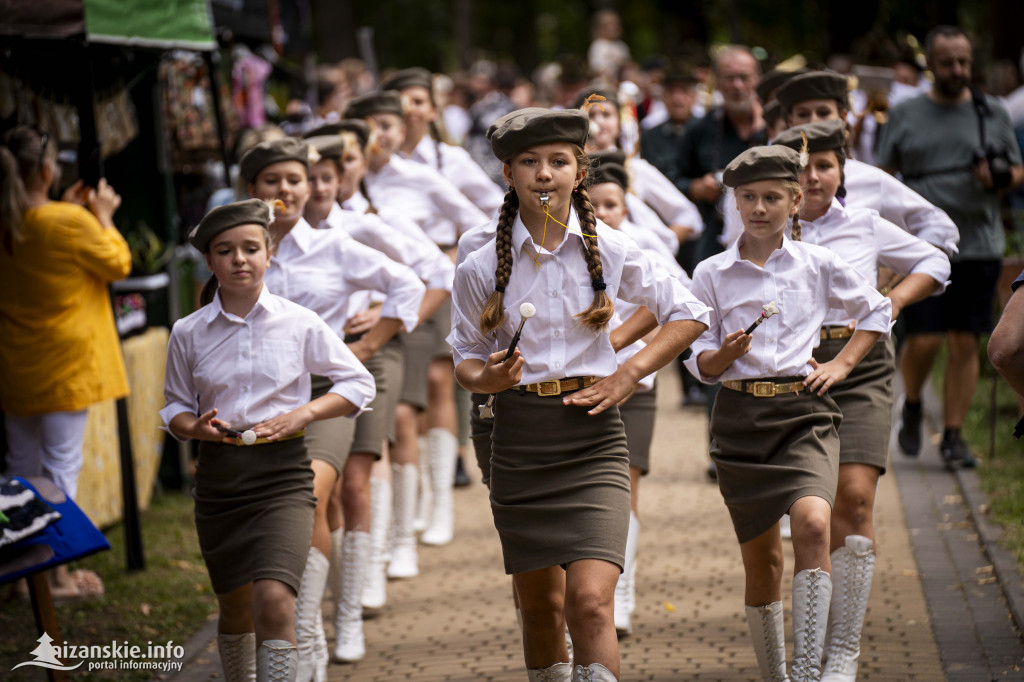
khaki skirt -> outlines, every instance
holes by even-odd
[[[711,417],[711,456],[717,467],[719,487],[730,514],[740,544],[753,540],[771,528],[797,499],[807,496],[818,496],[833,504],[838,480],[839,448],[838,429],[843,416],[832,398],[805,392],[782,394],[772,398],[763,398],[723,388],[717,394]],[[772,380],[782,383],[801,379],[780,377]]]
[[[195,502],[194,514],[199,543],[216,594],[226,594],[256,580],[273,579],[285,583],[297,593],[311,543],[315,502],[313,491],[313,476],[303,437],[280,442],[243,447],[205,441],[200,444],[193,491]]]
[[[829,394],[835,401],[842,413],[843,419],[838,431],[840,442],[840,464],[856,463],[874,466],[883,474],[886,470],[892,421],[893,395],[893,380],[895,373],[895,356],[892,338],[877,343],[845,379],[829,389]],[[820,346],[814,351],[814,358],[820,363],[834,359],[846,344],[846,339],[822,341]]]
[[[515,574],[566,564],[580,559],[600,559],[622,567],[629,519],[630,487],[625,433],[617,407],[595,416],[586,415],[588,408],[563,405],[560,397],[541,397],[514,389],[502,392],[496,398],[490,464],[490,498],[494,521],[502,546],[506,573]]]
[[[307,426],[305,440],[310,459],[314,459],[326,462],[334,468],[340,477],[351,449],[356,427],[356,419],[343,416],[329,419],[314,421]],[[325,395],[334,384],[329,378],[313,375],[311,379],[311,400]]]
[[[426,409],[428,400],[428,369],[431,360],[438,357],[451,357],[451,350],[446,341],[451,327],[451,306],[449,298],[430,319],[424,320],[410,333],[403,334],[401,338],[404,351],[404,363],[405,371],[400,398],[402,402],[412,405],[420,410]]]
[[[657,385],[652,390],[634,393],[627,402],[619,406],[621,416],[625,429],[630,466],[639,469],[645,477],[650,471],[650,452],[656,415]]]
[[[386,399],[382,408],[385,418],[385,431],[388,441],[392,443],[395,441],[396,419],[395,415],[404,379],[404,356],[401,342],[397,337],[393,337],[381,349],[377,354],[382,360],[384,381],[388,389],[385,394]]]
[[[350,448],[350,452],[362,453],[372,455],[376,461],[381,458],[383,441],[388,432],[387,395],[390,387],[387,382],[384,360],[379,351],[364,364],[367,370],[371,373],[376,385],[376,395],[369,405],[370,411],[364,412],[355,419],[354,434]]]

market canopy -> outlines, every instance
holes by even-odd
[[[216,49],[209,0],[0,0],[0,34],[27,37],[66,37],[84,34],[89,42],[108,43],[168,49],[211,50]]]

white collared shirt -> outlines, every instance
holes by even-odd
[[[522,384],[574,376],[608,376],[616,370],[617,362],[606,331],[596,332],[581,325],[574,315],[590,307],[594,292],[582,250],[583,238],[570,230],[553,252],[537,248],[518,215],[513,228],[512,245],[513,269],[504,295],[505,319],[500,329],[485,335],[479,329],[479,313],[484,302],[494,289],[497,258],[493,243],[471,253],[457,269],[453,292],[452,331],[448,338],[456,364],[468,359],[486,360],[490,354],[508,346],[520,321],[519,304],[529,301],[537,307],[537,315],[526,323],[518,346],[525,360]],[[707,325],[709,309],[663,269],[657,267],[633,242],[602,223],[597,224],[604,281],[612,301],[620,298],[648,307],[660,322],[694,319]],[[579,218],[570,210],[569,229],[579,231]],[[536,268],[534,256],[542,267]]]
[[[657,168],[642,158],[633,157],[628,160],[627,166],[632,178],[631,187],[644,202],[656,211],[666,225],[679,225],[691,228],[697,234],[703,231],[703,220],[697,207]]]
[[[847,191],[844,201],[847,207],[873,209],[882,217],[910,234],[935,246],[949,255],[958,252],[959,232],[956,226],[944,211],[931,203],[891,175],[878,168],[854,159],[847,159],[844,166],[844,185]],[[725,192],[721,205],[724,215],[724,226],[720,241],[727,246],[734,243],[744,231],[732,188],[723,188]]]
[[[281,241],[264,276],[265,282],[282,296],[314,311],[342,338],[349,315],[348,299],[358,291],[381,291],[386,295],[381,316],[400,319],[406,331],[411,331],[418,323],[419,308],[425,292],[425,286],[411,269],[393,261],[381,253],[358,242],[340,230],[315,230],[305,219],[301,219]]]
[[[769,256],[763,268],[740,257],[738,242],[722,253],[708,258],[696,267],[693,280],[693,294],[713,307],[709,329],[691,346],[693,354],[685,363],[690,372],[704,383],[726,380],[771,377],[805,376],[813,370],[809,362],[820,339],[820,330],[830,309],[843,309],[848,319],[857,319],[857,329],[880,332],[887,338],[891,324],[891,301],[877,292],[872,284],[836,254],[824,247],[790,240],[784,236],[782,246]],[[696,361],[702,352],[718,350],[727,334],[748,328],[762,314],[762,306],[774,300],[781,313],[768,318],[753,332],[750,352],[736,359],[720,376],[708,377],[701,374]]]
[[[175,323],[170,336],[165,377],[165,406],[159,413],[166,425],[180,413],[199,415],[217,407],[218,417],[240,431],[298,408],[310,401],[310,373],[329,377],[334,384],[330,390],[344,398],[363,411],[375,397],[375,384],[371,375],[337,335],[314,312],[271,293],[265,283],[256,303],[244,319],[223,310],[218,292],[210,304]]]
[[[946,213],[887,172],[876,167],[854,159],[848,159],[844,167],[847,195],[845,199],[847,206],[875,209],[881,217],[895,224],[909,233],[934,245],[948,254],[958,253],[959,230]]]
[[[878,266],[883,266],[901,275],[926,274],[941,285],[933,295],[938,295],[943,292],[950,273],[950,263],[948,257],[936,247],[908,233],[881,217],[872,209],[844,207],[834,198],[832,204],[823,216],[813,221],[802,221],[801,241],[822,246],[835,252],[870,282],[878,282]],[[826,317],[825,325],[846,325],[852,320],[841,311],[832,310]]]
[[[377,172],[367,172],[365,181],[369,197],[385,221],[393,214],[407,217],[417,224],[434,243],[443,247],[455,245],[459,236],[470,229],[488,221],[487,216],[472,204],[458,189],[435,170],[423,164],[394,157]]]
[[[448,144],[437,142],[428,135],[424,135],[410,155],[401,154],[403,158],[423,164],[440,172],[447,180],[453,184],[479,209],[486,215],[492,218],[496,218],[504,197],[504,192],[483,170],[465,149]]]
[[[317,229],[332,228],[342,230],[358,242],[382,253],[394,261],[411,268],[429,289],[442,289],[450,292],[454,275],[454,266],[451,260],[415,225],[406,221],[385,222],[378,215],[346,210],[334,202],[328,215]]]

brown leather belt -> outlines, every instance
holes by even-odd
[[[300,430],[299,432],[272,440],[269,440],[265,437],[259,437],[251,444],[246,444],[239,438],[229,436],[222,439],[221,443],[242,447],[271,443],[277,443],[305,436],[305,430]]]
[[[778,383],[771,381],[745,380],[729,380],[721,382],[723,387],[732,390],[749,394],[759,398],[770,398],[781,394],[794,393],[799,394],[806,388],[801,381]]]
[[[855,330],[851,329],[847,326],[827,326],[820,329],[820,340],[832,340],[847,339],[853,336]]]
[[[516,387],[521,392],[526,392],[537,393],[539,397],[551,397],[558,396],[564,393],[582,389],[591,386],[600,380],[598,377],[589,376],[587,377],[571,377],[558,380],[546,381],[524,385]]]

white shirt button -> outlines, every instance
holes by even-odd
[[[249,353],[246,351],[242,351],[241,355],[243,358],[247,358],[249,357]]]
[[[555,362],[555,367],[557,368],[561,368],[562,364],[559,362]]]
[[[559,337],[560,335],[560,331],[555,329],[554,334],[555,337]]]
[[[550,295],[553,298],[557,298],[558,296],[558,292],[556,291],[552,291],[551,290]]]

